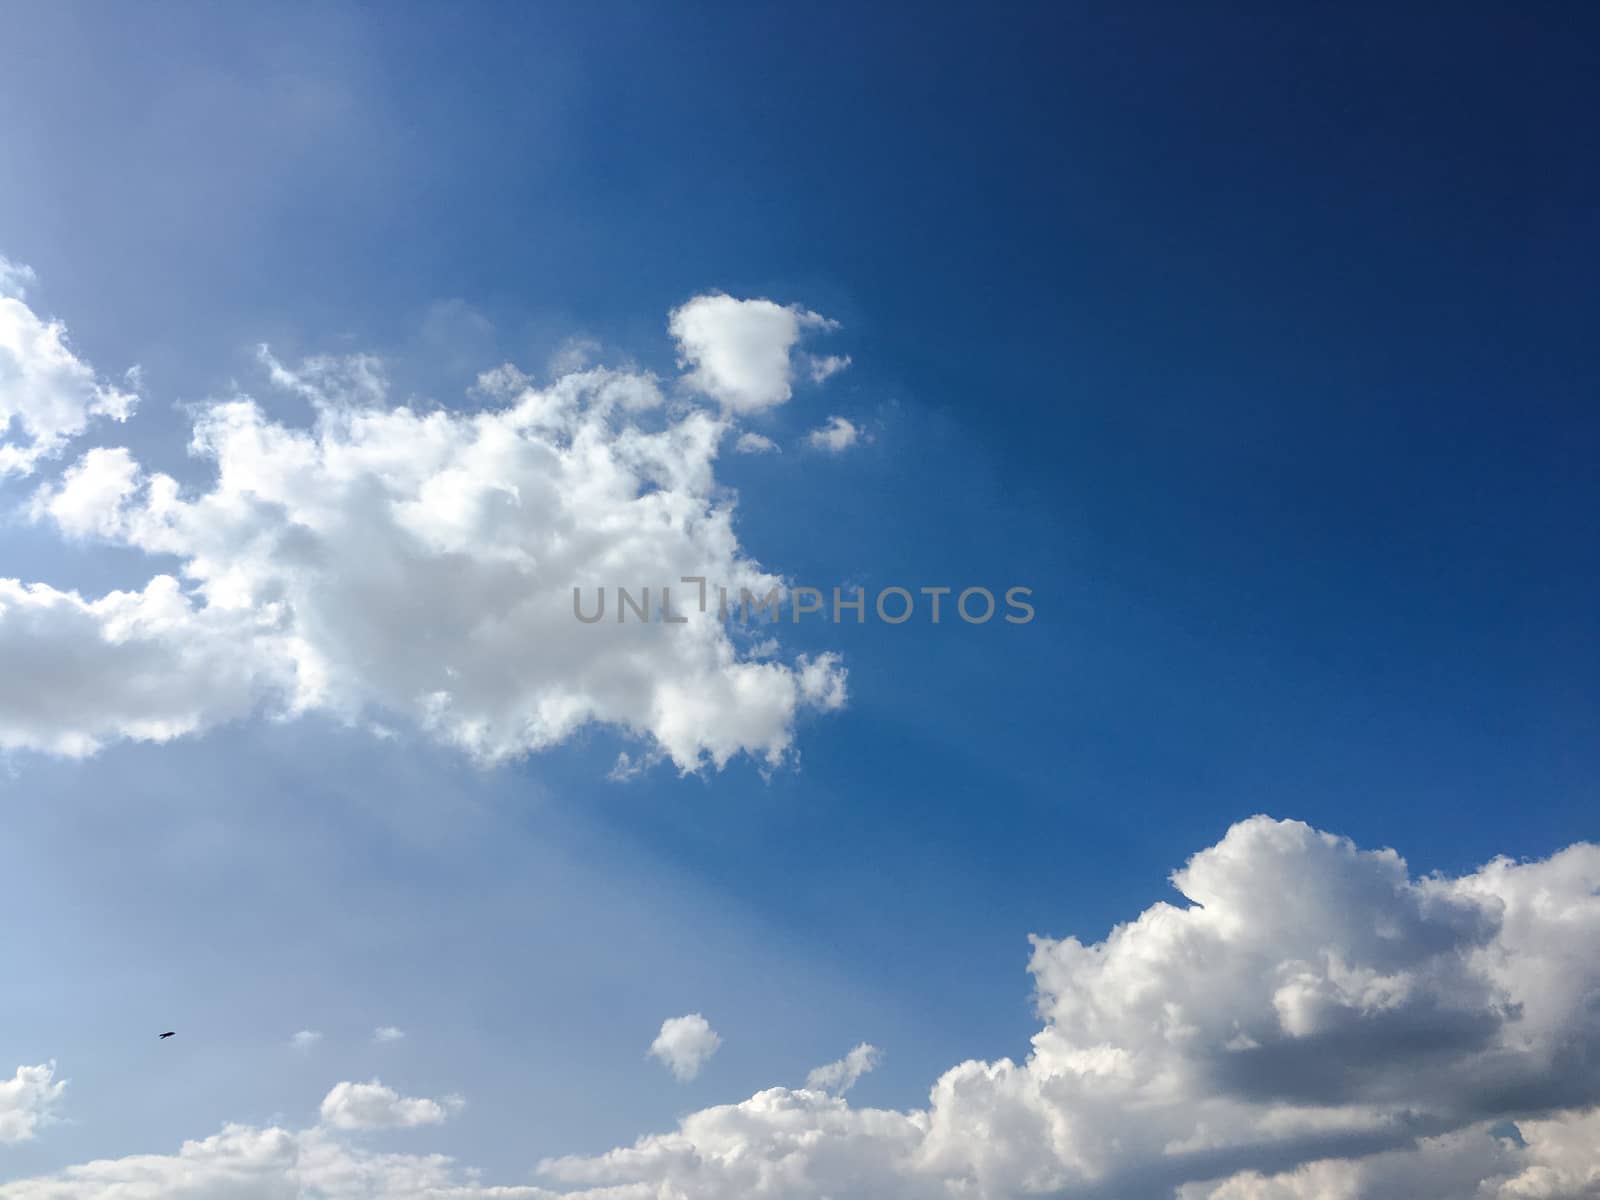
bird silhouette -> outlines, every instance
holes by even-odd
[[[158,1040],[163,1040],[175,1036],[175,1031],[168,1031],[160,1034]]]

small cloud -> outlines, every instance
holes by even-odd
[[[870,1044],[862,1043],[852,1049],[844,1058],[815,1068],[808,1074],[805,1085],[808,1090],[827,1092],[840,1097],[848,1092],[861,1077],[876,1068],[882,1060],[881,1050]]]
[[[795,305],[784,306],[765,299],[743,300],[720,294],[707,294],[692,298],[669,315],[669,331],[678,345],[681,364],[690,368],[683,383],[718,402],[726,412],[756,412],[774,407],[790,400],[795,363],[790,353],[806,333],[831,331],[839,326],[834,321]]]
[[[735,444],[735,452],[743,454],[755,454],[779,452],[779,446],[771,439],[758,433],[746,432],[739,437]]]
[[[297,1050],[306,1051],[321,1041],[323,1036],[321,1032],[307,1029],[294,1033],[289,1040],[291,1045]]]
[[[665,760],[666,756],[659,752],[642,752],[636,755],[621,751],[607,777],[610,782],[627,782],[639,777]]]
[[[695,1013],[669,1019],[663,1022],[659,1034],[652,1044],[649,1053],[668,1067],[680,1082],[686,1082],[697,1077],[704,1065],[720,1047],[721,1040],[701,1013]]]
[[[813,382],[821,383],[850,366],[852,361],[850,357],[833,355],[824,357],[810,356],[808,360],[808,371]]]
[[[409,1128],[442,1123],[449,1112],[459,1109],[463,1103],[458,1096],[447,1097],[443,1104],[432,1099],[403,1097],[374,1078],[370,1083],[359,1084],[346,1081],[338,1084],[324,1098],[320,1110],[322,1120],[331,1127],[342,1130],[367,1130]]]
[[[36,282],[36,275],[33,269],[26,264],[14,263],[0,254],[0,297],[8,297],[21,300],[25,297],[27,288]]]
[[[49,1124],[56,1119],[54,1111],[66,1087],[66,1080],[55,1080],[55,1062],[51,1061],[43,1064],[18,1066],[13,1077],[9,1079],[0,1078],[0,1145],[12,1145],[32,1140],[40,1127]]]
[[[402,1040],[406,1037],[404,1031],[394,1026],[381,1026],[374,1029],[373,1040],[378,1043],[390,1043]]]
[[[830,417],[825,425],[810,432],[807,437],[808,444],[815,448],[838,454],[862,440],[862,430],[855,423],[836,415]]]
[[[0,476],[33,474],[42,461],[53,458],[101,417],[125,422],[137,406],[138,394],[106,381],[71,349],[64,323],[41,317],[23,299],[35,277],[31,269],[0,256]]]
[[[371,354],[320,355],[307,358],[296,367],[289,367],[276,358],[268,344],[257,345],[256,357],[273,385],[320,408],[330,408],[382,406],[388,394],[389,386],[385,361]]]

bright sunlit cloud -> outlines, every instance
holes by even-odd
[[[669,411],[651,374],[587,366],[540,388],[511,366],[485,373],[479,387],[495,404],[468,414],[393,404],[383,363],[363,355],[284,365],[263,348],[259,356],[269,385],[310,405],[308,424],[284,423],[246,393],[207,404],[195,413],[192,449],[214,468],[211,486],[193,490],[142,466],[125,447],[94,447],[34,493],[29,508],[33,521],[69,539],[122,546],[180,564],[180,575],[155,574],[140,588],[90,597],[44,584],[0,579],[0,657],[17,666],[0,683],[0,747],[85,756],[118,739],[164,741],[257,713],[288,717],[320,710],[355,725],[395,717],[487,764],[558,746],[588,724],[612,725],[646,745],[642,761],[670,760],[681,772],[720,767],[741,753],[773,767],[788,758],[802,713],[842,706],[845,672],[836,656],[753,657],[712,613],[690,610],[687,622],[583,625],[574,620],[574,592],[696,575],[762,595],[784,583],[744,550],[734,529],[732,497],[715,482],[715,457],[734,430],[729,418],[701,408]],[[673,317],[707,389],[719,396],[775,396],[794,337],[826,321],[796,310],[721,296],[693,300]],[[79,363],[67,372],[87,390],[94,375]]]
[[[328,1092],[319,1109],[323,1122],[331,1128],[346,1131],[357,1131],[407,1128],[442,1123],[450,1112],[461,1107],[460,1099],[451,1097],[441,1102],[426,1098],[407,1098],[375,1079],[368,1083],[341,1082]]]
[[[691,368],[684,378],[685,383],[717,401],[729,413],[752,413],[779,406],[790,399],[796,370],[794,349],[806,332],[830,332],[838,327],[835,321],[795,306],[783,306],[766,299],[744,300],[724,295],[701,295],[672,312],[668,328],[678,344],[682,362]],[[834,357],[808,361],[808,372],[817,383],[847,366],[849,359]]]
[[[27,287],[35,281],[32,270],[0,256],[0,477],[32,474],[43,460],[59,455],[71,441],[84,433],[99,418],[125,422],[136,406],[137,372],[130,371],[124,388],[105,381],[69,347],[65,323],[40,317],[26,301]]]
[[[1539,862],[1494,861],[1468,875],[1413,878],[1393,851],[1369,851],[1300,823],[1257,817],[1240,823],[1171,877],[1184,903],[1157,903],[1095,944],[1036,936],[1030,970],[1043,1023],[1025,1059],[967,1060],[935,1082],[924,1109],[853,1108],[842,1096],[880,1057],[867,1043],[812,1073],[804,1089],[775,1088],[684,1116],[675,1129],[602,1154],[548,1158],[538,1168],[553,1188],[491,1191],[440,1158],[371,1158],[335,1133],[437,1125],[460,1103],[405,1097],[378,1082],[337,1084],[322,1103],[323,1130],[232,1127],[175,1155],[102,1162],[0,1187],[5,1200],[184,1195],[250,1198],[313,1182],[334,1197],[492,1196],[681,1197],[696,1200],[813,1200],[820,1195],[879,1200],[1151,1195],[1194,1200],[1323,1200],[1327,1197],[1404,1195],[1414,1200],[1575,1200],[1592,1192],[1600,1083],[1588,1065],[1600,1051],[1600,1016],[1591,1000],[1600,985],[1600,845],[1579,844]],[[704,1017],[694,1013],[666,1021],[651,1051],[681,1079],[692,1079],[721,1042]],[[35,1067],[0,1097],[26,1087],[36,1110],[51,1074]]]
[[[679,1081],[686,1082],[696,1078],[704,1066],[720,1047],[721,1039],[704,1016],[698,1013],[665,1019],[648,1053],[667,1067]]]
[[[42,1126],[51,1120],[66,1088],[66,1080],[56,1080],[54,1062],[28,1066],[18,1066],[11,1079],[0,1079],[0,1146],[33,1140]]]

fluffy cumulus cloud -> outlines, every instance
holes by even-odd
[[[1463,879],[1413,878],[1393,852],[1367,852],[1296,822],[1244,821],[1172,878],[1187,905],[1158,904],[1096,944],[1036,937],[1031,965],[1043,1025],[1026,1060],[967,1061],[940,1078],[925,1109],[908,1113],[853,1109],[819,1089],[774,1091],[687,1118],[678,1130],[603,1156],[546,1163],[553,1177],[579,1187],[632,1186],[681,1197],[969,1196],[1200,1197],[1581,1196],[1599,1158],[1584,1136],[1600,1093],[1600,1009],[1593,1001],[1600,984],[1600,846],[1578,846],[1540,863],[1496,862]],[[1517,1121],[1523,1147],[1496,1126]]]
[[[0,1079],[0,1146],[32,1140],[42,1124],[50,1120],[66,1086],[65,1081],[56,1080],[54,1062],[30,1066],[18,1066],[12,1079]]]
[[[493,1195],[593,1200],[999,1200],[1039,1195],[1110,1200],[1593,1200],[1600,1191],[1600,845],[1578,845],[1540,862],[1496,861],[1461,878],[1413,877],[1394,852],[1369,852],[1303,825],[1257,817],[1239,824],[1172,877],[1185,902],[1155,905],[1096,944],[1036,937],[1030,966],[1042,1025],[1026,1058],[962,1062],[937,1080],[924,1107],[905,1112],[852,1106],[837,1092],[867,1065],[869,1046],[818,1072],[804,1089],[776,1088],[683,1117],[676,1129],[603,1154],[552,1158],[538,1165],[543,1187],[494,1191],[440,1159],[375,1159],[320,1132],[232,1129],[170,1157],[121,1160],[0,1187],[0,1200],[80,1200],[156,1196],[476,1197]],[[255,1176],[237,1185],[219,1163],[237,1168],[249,1153]],[[183,1191],[204,1168],[229,1186]]]
[[[468,413],[393,405],[383,364],[364,356],[287,365],[261,353],[268,385],[307,403],[302,423],[274,419],[252,396],[238,395],[205,406],[195,417],[191,451],[210,467],[210,481],[196,488],[144,468],[125,448],[95,447],[31,495],[32,518],[70,538],[109,542],[160,557],[162,572],[137,589],[90,597],[44,584],[0,579],[0,661],[21,665],[0,680],[0,747],[84,755],[117,738],[164,740],[257,712],[287,717],[315,709],[352,722],[397,717],[487,763],[555,746],[589,723],[609,724],[645,744],[640,762],[669,760],[683,771],[722,766],[741,753],[773,766],[787,758],[801,713],[841,706],[845,674],[837,658],[758,654],[682,576],[761,595],[785,585],[741,548],[733,526],[733,498],[714,480],[715,457],[734,429],[726,415],[699,406],[667,411],[657,379],[644,373],[585,366],[540,386],[509,366],[482,376],[483,405]],[[730,351],[696,300],[678,312],[710,378],[753,382],[765,368],[738,366],[754,335],[735,337]],[[646,601],[656,620],[620,620],[620,588]],[[591,614],[604,591],[610,603],[600,623],[578,622],[576,597]],[[821,319],[772,305],[797,331]],[[668,587],[679,624],[659,620]],[[712,314],[737,300],[710,296]]]
[[[862,438],[862,431],[857,425],[845,418],[836,415],[829,417],[824,425],[813,430],[807,436],[808,444],[814,448],[833,453],[840,453],[858,443]]]
[[[847,366],[849,359],[835,356],[820,359],[796,356],[795,348],[805,333],[836,330],[836,322],[796,306],[784,306],[765,299],[743,300],[724,295],[705,295],[694,298],[671,313],[668,328],[678,345],[681,361],[689,369],[684,382],[718,402],[729,413],[752,413],[772,408],[789,400],[797,367],[802,365],[818,383]]]
[[[42,460],[60,453],[70,440],[82,434],[96,418],[124,421],[135,407],[136,396],[131,386],[121,388],[104,380],[68,346],[66,327],[59,321],[42,319],[26,301],[26,288],[34,279],[30,269],[0,257],[0,477],[31,474]]]
[[[91,753],[108,740],[120,738],[161,741],[249,712],[264,687],[288,688],[293,682],[288,665],[259,640],[259,624],[220,609],[198,606],[173,577],[159,575],[138,592],[119,591],[91,600],[44,585],[0,579],[0,658],[9,668],[0,682],[0,749],[29,748],[70,755]]]
[[[406,1098],[376,1079],[368,1083],[341,1082],[333,1087],[321,1103],[320,1113],[323,1121],[329,1128],[347,1131],[407,1128],[442,1123],[448,1111],[460,1107],[459,1098],[451,1097],[442,1102],[426,1098]]]
[[[667,1067],[678,1080],[687,1081],[694,1079],[721,1045],[721,1039],[703,1015],[696,1013],[665,1020],[648,1053]]]

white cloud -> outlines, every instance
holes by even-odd
[[[1043,1025],[1026,1060],[965,1061],[936,1081],[926,1107],[905,1112],[856,1107],[820,1088],[774,1090],[684,1116],[675,1129],[599,1155],[554,1158],[539,1165],[555,1189],[487,1189],[439,1157],[369,1156],[322,1131],[233,1128],[174,1154],[88,1164],[51,1177],[0,1185],[0,1200],[271,1200],[310,1193],[334,1200],[465,1200],[491,1196],[586,1200],[1005,1200],[1040,1194],[1107,1200],[1593,1200],[1600,1185],[1600,1006],[1600,845],[1578,845],[1537,863],[1498,860],[1467,876],[1414,878],[1393,851],[1368,852],[1303,825],[1257,817],[1241,823],[1172,877],[1187,903],[1155,905],[1096,944],[1036,937],[1031,965]],[[714,1036],[701,1018],[688,1017],[689,1045]],[[827,1071],[827,1082],[848,1079],[850,1056]],[[382,1088],[380,1115],[401,1100]],[[668,1021],[660,1041],[681,1042]]]
[[[319,1031],[307,1030],[301,1030],[292,1035],[289,1043],[298,1050],[308,1050],[322,1040],[322,1035]]]
[[[808,1089],[822,1091],[841,1096],[848,1092],[861,1077],[875,1069],[880,1063],[882,1055],[878,1048],[868,1043],[861,1043],[848,1052],[844,1058],[818,1067],[809,1072],[804,1086]]]
[[[1509,1156],[1519,1169],[1499,1187],[1498,1200],[1591,1200],[1600,1195],[1600,1108],[1582,1116],[1565,1116],[1552,1119],[1517,1122],[1518,1135],[1527,1145],[1527,1154]]]
[[[0,1145],[9,1145],[32,1140],[41,1125],[49,1122],[66,1086],[66,1081],[54,1079],[55,1064],[51,1062],[32,1066],[18,1066],[12,1079],[0,1079]]]
[[[860,428],[848,419],[836,415],[829,417],[825,425],[811,431],[806,438],[812,447],[834,453],[839,453],[855,445],[861,440],[862,432]]]
[[[1099,1198],[1218,1194],[1217,1199],[1424,1196],[1427,1192],[1321,1186],[1334,1178],[1468,1178],[1488,1197],[1559,1196],[1600,1161],[1583,1137],[1600,1085],[1589,1065],[1600,1052],[1600,962],[1589,950],[1600,936],[1600,846],[1578,846],[1541,863],[1497,862],[1463,879],[1413,879],[1393,852],[1368,853],[1296,822],[1245,821],[1173,877],[1189,906],[1158,904],[1096,945],[1036,937],[1031,967],[1044,1024],[1027,1059],[963,1062],[937,1081],[926,1109],[905,1113],[855,1108],[822,1092],[777,1089],[684,1118],[679,1129],[597,1157],[562,1158],[544,1165],[552,1177],[578,1188],[622,1188],[708,1200],[818,1196],[993,1198],[1056,1193]],[[1501,1120],[1519,1121],[1526,1151],[1491,1134]],[[1274,1190],[1283,1171],[1314,1181],[1298,1191]],[[1475,1191],[1445,1185],[1431,1195],[1450,1200]],[[1539,1113],[1576,1109],[1541,1131]]]
[[[373,1037],[374,1041],[380,1043],[389,1043],[403,1040],[406,1036],[404,1031],[394,1026],[380,1026],[374,1030]]]
[[[96,448],[32,498],[32,515],[70,537],[101,539],[179,561],[182,580],[159,575],[141,590],[89,598],[43,585],[0,579],[0,659],[29,667],[0,676],[0,748],[85,755],[118,738],[164,740],[258,712],[287,716],[318,709],[365,728],[409,723],[489,764],[549,748],[591,722],[613,725],[644,743],[640,760],[666,758],[682,771],[721,766],[740,753],[774,766],[788,757],[800,714],[842,706],[845,674],[836,657],[758,658],[740,650],[715,614],[686,605],[688,574],[761,595],[783,583],[744,552],[733,530],[733,502],[712,471],[729,423],[702,408],[666,413],[653,377],[592,367],[538,389],[513,368],[486,373],[480,385],[499,402],[471,414],[390,406],[384,367],[371,358],[315,359],[290,369],[263,350],[260,358],[272,382],[312,404],[309,427],[275,421],[248,395],[211,404],[197,413],[191,450],[215,468],[214,482],[195,491],[143,469],[124,448]],[[616,588],[650,588],[655,609],[668,585],[687,624],[616,623]],[[592,599],[604,587],[613,602],[604,623],[581,625],[574,616],[574,587]]]
[[[763,435],[753,432],[744,432],[736,439],[735,448],[736,452],[743,454],[754,454],[778,452],[779,448],[773,440]]]
[[[550,1192],[536,1187],[489,1187],[478,1184],[472,1171],[459,1169],[444,1155],[377,1153],[352,1145],[325,1129],[298,1131],[230,1124],[211,1137],[185,1142],[177,1153],[92,1161],[55,1175],[0,1184],[0,1200],[312,1200],[526,1200],[550,1200]]]
[[[0,254],[0,296],[19,299],[25,298],[27,289],[36,281],[36,275],[32,268],[25,264],[15,263]]]
[[[323,1100],[320,1109],[321,1120],[331,1128],[345,1131],[408,1128],[441,1123],[446,1119],[447,1111],[461,1106],[457,1098],[448,1098],[442,1103],[426,1098],[405,1098],[375,1079],[369,1083],[342,1082],[334,1086]]]
[[[72,537],[114,537],[120,529],[120,506],[123,499],[135,490],[140,474],[140,467],[126,448],[95,448],[86,452],[79,461],[64,472],[58,485],[41,487],[35,494],[31,509],[34,520],[52,520],[61,531]]]
[[[30,475],[41,460],[59,453],[70,440],[83,433],[96,417],[124,421],[132,412],[137,401],[134,392],[105,382],[69,348],[64,324],[41,319],[24,300],[25,286],[33,280],[32,270],[0,257],[0,480],[9,474]]]
[[[783,306],[766,299],[744,300],[717,294],[696,296],[670,314],[669,331],[678,344],[681,361],[692,368],[684,378],[689,386],[716,400],[729,413],[757,412],[782,404],[791,397],[794,365],[790,354],[805,332],[834,330],[838,323],[796,306]]]
[[[386,401],[389,387],[386,369],[380,359],[367,353],[342,356],[313,356],[292,369],[282,363],[272,354],[269,346],[263,344],[257,347],[257,358],[274,386],[297,395],[318,408],[370,408],[383,405]]]
[[[925,1131],[906,1114],[850,1109],[843,1101],[817,1093],[775,1089],[737,1105],[705,1110],[686,1117],[678,1132],[594,1159],[554,1159],[540,1165],[547,1177],[578,1189],[488,1185],[441,1154],[373,1153],[324,1128],[300,1131],[229,1124],[212,1137],[184,1143],[178,1153],[93,1161],[52,1175],[0,1183],[0,1200],[280,1200],[313,1196],[321,1200],[739,1200],[754,1198],[861,1200],[999,1200],[1005,1193],[925,1185],[917,1178],[916,1151]],[[1600,1111],[1517,1123],[1524,1146],[1485,1127],[1420,1140],[1414,1149],[1381,1152],[1357,1161],[1327,1158],[1278,1175],[1240,1174],[1221,1182],[1181,1187],[1176,1200],[1592,1200],[1595,1194]],[[661,1182],[611,1188],[603,1182],[617,1171]]]
[[[665,1020],[652,1044],[649,1053],[667,1066],[679,1081],[688,1081],[697,1077],[704,1065],[721,1046],[721,1040],[703,1015],[695,1013]]]
[[[195,604],[171,576],[157,576],[140,592],[113,592],[93,601],[45,585],[0,578],[0,658],[8,667],[0,679],[0,749],[28,748],[72,756],[85,755],[118,738],[163,742],[217,722],[249,714],[265,688],[286,688],[293,682],[290,662],[274,649],[282,643],[269,615]]]
[[[1600,964],[1589,950],[1600,937],[1600,846],[1578,846],[1541,863],[1496,862],[1466,877],[1413,879],[1393,852],[1367,852],[1301,824],[1252,818],[1173,876],[1188,906],[1158,904],[1095,945],[1036,937],[1031,966],[1043,1025],[1026,1060],[967,1061],[944,1074],[924,1110],[903,1113],[851,1108],[839,1095],[876,1057],[867,1045],[811,1075],[806,1092],[779,1088],[684,1118],[679,1129],[597,1157],[559,1158],[543,1165],[550,1177],[573,1188],[623,1188],[707,1200],[764,1197],[1009,1197],[1056,1190],[1084,1196],[1172,1195],[1219,1200],[1391,1195],[1457,1197],[1483,1183],[1489,1198],[1582,1196],[1597,1163],[1585,1110],[1600,1099],[1600,1083],[1586,1065],[1600,1052],[1600,1015],[1589,1000],[1600,986]],[[667,1021],[652,1052],[688,1077],[716,1042],[703,1017]],[[1493,1134],[1494,1122],[1517,1120],[1526,1149]],[[1579,1110],[1541,1125],[1540,1113]]]
[[[822,357],[810,356],[807,361],[808,372],[814,383],[821,383],[850,366],[852,359],[848,356],[835,356]]]

